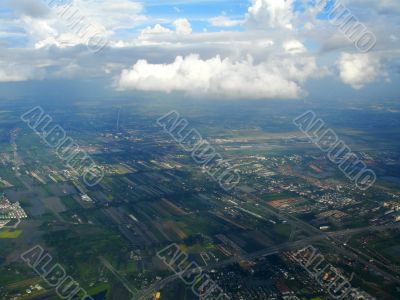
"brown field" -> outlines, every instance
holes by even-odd
[[[183,239],[187,238],[187,234],[179,227],[179,225],[174,222],[170,221],[168,221],[163,224],[166,231],[172,233],[181,239]]]
[[[187,213],[179,207],[170,201],[164,198],[162,198],[161,201],[162,206],[166,208],[171,214],[179,216],[186,215],[187,215]]]
[[[293,198],[283,198],[285,199],[280,199],[274,200],[270,202],[267,203],[275,208],[287,207],[295,203],[300,201],[299,199]]]

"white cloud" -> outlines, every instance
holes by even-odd
[[[45,1],[25,0],[6,0],[6,1],[9,5],[17,10],[17,11],[23,15],[28,16],[35,18],[43,18],[47,17],[50,13],[50,8],[46,5]]]
[[[284,41],[283,47],[286,52],[292,54],[299,54],[307,52],[305,47],[300,41],[296,40],[290,40],[285,42]]]
[[[169,29],[159,24],[157,24],[153,27],[146,27],[146,28],[142,30],[141,34],[143,35],[148,34],[159,34],[172,33],[172,30]]]
[[[366,8],[371,8],[381,13],[388,13],[399,12],[400,10],[400,2],[397,0],[382,0],[378,1],[374,0],[344,0],[344,4],[349,5],[355,5],[360,6]]]
[[[217,16],[219,17],[210,18],[209,21],[210,24],[217,27],[231,27],[239,25],[240,25],[244,22],[241,20],[233,20],[225,16]]]
[[[85,43],[86,42],[82,39],[81,39],[75,35],[70,33],[61,33],[63,34],[59,34],[56,36],[50,36],[42,40],[41,40],[34,45],[35,49],[45,48],[48,47],[55,46],[59,48],[63,48],[72,47]]]
[[[176,28],[176,33],[178,34],[187,35],[192,33],[192,30],[190,22],[185,18],[181,18],[174,21],[173,24]]]
[[[39,41],[43,39],[45,39],[49,37],[54,37],[58,35],[58,32],[54,25],[52,21],[45,19],[39,19],[33,18],[29,16],[22,16],[20,19],[20,23],[25,29],[25,30],[31,38],[35,41]]]
[[[346,84],[351,85],[355,89],[361,89],[365,85],[372,82],[381,74],[382,70],[382,66],[379,58],[376,57],[371,54],[356,54],[342,53],[342,54],[338,62],[339,71],[341,80]]]
[[[0,82],[13,82],[30,80],[41,76],[40,72],[39,72],[32,67],[31,67],[27,65],[18,64],[13,62],[3,61],[0,60]]]
[[[78,33],[90,32],[91,35],[100,34],[112,38],[119,35],[118,29],[130,29],[136,27],[146,20],[145,16],[141,14],[143,7],[139,2],[128,0],[80,0],[58,1],[16,0],[7,0],[13,9],[13,19],[8,21],[13,23],[7,27],[15,28],[19,27],[26,32],[26,37],[30,46],[36,48],[50,45],[58,47],[73,46],[81,44],[86,44],[88,37],[81,38]]]
[[[382,0],[377,2],[373,1],[379,5],[381,10],[386,11],[392,11],[394,10],[398,12],[400,11],[400,2],[397,0]]]
[[[143,8],[142,4],[136,1],[126,0],[72,0],[72,2],[80,10],[82,14],[97,24],[104,26],[107,30],[112,31],[120,29],[128,29],[136,26],[147,19],[144,15],[141,14]]]
[[[188,35],[192,33],[192,30],[190,22],[186,19],[185,18],[181,18],[176,20],[171,24],[175,27],[175,31],[174,31],[159,24],[157,24],[153,27],[149,26],[142,30],[140,36],[141,39],[146,38],[147,35],[155,35],[166,34],[170,34],[174,33],[180,35]]]
[[[248,8],[248,12],[246,18],[246,24],[250,26],[250,27],[254,27],[266,29],[271,28],[281,28],[292,29],[293,27],[292,23],[293,15],[293,0],[252,0],[252,5]]]
[[[102,55],[92,55],[85,46],[87,38],[81,39],[64,19],[57,16],[57,10],[46,5],[48,1],[28,0],[2,0],[0,4],[0,47],[8,47],[9,53],[0,53],[0,80],[29,80],[35,78],[62,76],[81,78],[99,77],[106,73],[110,80],[125,69],[120,79],[121,88],[129,89],[198,92],[229,97],[258,98],[296,98],[303,94],[304,82],[316,74],[324,74],[323,70],[339,68],[337,76],[346,84],[358,89],[374,81],[382,70],[383,63],[391,73],[397,72],[398,68],[400,39],[397,30],[400,0],[342,0],[378,38],[378,43],[369,55],[347,54],[340,56],[341,52],[351,53],[356,50],[347,37],[327,20],[315,17],[315,10],[312,3],[303,11],[293,11],[294,0],[251,0],[246,14],[242,16],[232,16],[229,11],[209,20],[206,16],[196,15],[196,20],[207,20],[211,24],[224,30],[203,32],[192,29],[190,14],[173,22],[170,16],[163,19],[156,15],[144,16],[146,1],[132,0],[67,0],[76,6],[95,32],[101,28],[110,42]],[[146,74],[145,69],[157,70],[150,78],[154,85],[149,87],[142,81]],[[320,65],[318,69],[308,51],[313,51]],[[150,25],[141,31],[131,29],[144,28],[143,22],[147,17]],[[197,66],[203,71],[195,82]],[[199,58],[189,58],[189,53],[199,53]],[[228,28],[243,24],[241,30]],[[243,60],[249,54],[255,61]],[[178,72],[187,72],[188,80]],[[172,4],[168,11],[175,15]],[[28,50],[16,55],[17,50]],[[311,46],[306,50],[305,41]],[[162,72],[173,72],[166,75]]]
[[[164,43],[162,39],[173,37],[177,38],[181,38],[183,36],[187,36],[191,34],[192,30],[190,22],[186,19],[177,19],[171,24],[175,27],[175,31],[174,31],[159,24],[157,24],[153,27],[147,27],[142,30],[139,36],[139,40],[144,44],[153,44]]]
[[[171,64],[152,64],[145,60],[140,60],[130,69],[124,69],[116,82],[118,89],[125,90],[159,91],[164,92],[181,91],[200,96],[219,96],[229,98],[256,99],[286,98],[291,99],[301,97],[304,93],[300,85],[308,78],[316,74],[317,68],[314,58],[305,57],[300,60],[275,58],[255,65],[251,56],[245,60],[233,61],[228,58],[223,59],[219,56],[204,60],[193,54],[185,57],[178,56]]]

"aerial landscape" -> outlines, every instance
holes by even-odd
[[[207,0],[184,1],[78,0],[4,0],[0,8],[0,300],[45,300],[68,299],[97,300],[207,300],[243,300],[400,299],[400,82],[400,5],[397,1]]]

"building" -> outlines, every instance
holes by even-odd
[[[399,222],[400,220],[400,213],[398,213],[393,216],[393,217],[396,222]]]
[[[5,196],[1,196],[3,197],[0,197],[0,220],[8,220],[16,219],[18,220],[27,218],[27,215],[23,208],[21,207],[19,202],[11,203]]]

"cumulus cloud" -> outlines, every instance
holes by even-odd
[[[382,66],[379,58],[374,56],[371,54],[356,54],[342,53],[342,54],[337,64],[340,72],[340,77],[342,81],[346,84],[351,85],[355,89],[361,89],[365,85],[372,82],[381,74],[382,70]]]
[[[146,28],[142,30],[141,34],[161,34],[170,33],[173,31],[159,24],[157,24],[153,27],[146,27]]]
[[[298,98],[305,94],[300,84],[317,72],[317,67],[314,58],[306,57],[300,60],[278,58],[256,64],[250,56],[246,60],[234,61],[228,58],[223,59],[219,56],[204,60],[193,54],[185,57],[179,56],[171,64],[152,64],[145,60],[140,60],[130,69],[125,69],[118,78],[116,82],[117,87],[121,90],[159,91],[164,92],[181,91],[193,94],[245,99],[259,99],[284,98],[289,99]]]
[[[187,19],[183,18],[181,18],[176,20],[171,24],[175,27],[175,31],[174,31],[159,24],[157,24],[153,27],[147,27],[141,31],[141,33],[139,37],[139,39],[145,39],[153,35],[178,34],[176,35],[188,35],[192,33],[192,28],[190,23]]]
[[[142,30],[138,38],[142,45],[153,45],[170,43],[169,39],[176,39],[180,40],[185,37],[189,36],[192,32],[191,23],[186,19],[182,18],[174,21],[171,25],[175,27],[175,30],[172,30],[157,23],[154,27],[147,27]]]
[[[177,35],[178,34],[187,35],[192,33],[192,28],[190,22],[185,18],[181,18],[174,21],[173,24],[175,26]]]
[[[255,27],[264,29],[273,28],[281,28],[292,29],[293,27],[292,23],[293,15],[293,0],[252,0],[252,5],[248,8],[248,12],[246,18],[246,24],[251,27]]]

